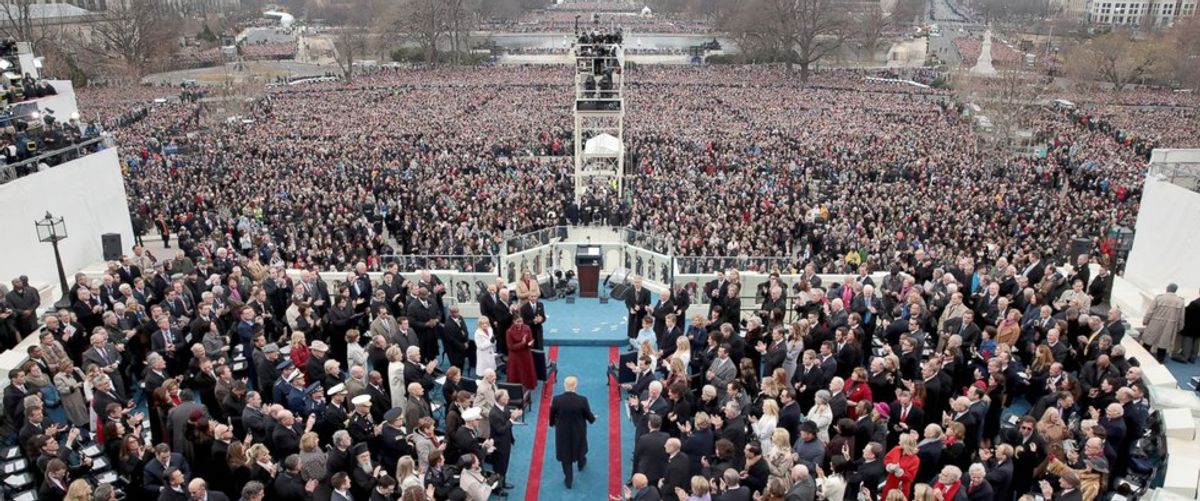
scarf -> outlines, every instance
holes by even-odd
[[[942,500],[953,500],[957,492],[960,488],[962,484],[961,481],[956,481],[949,485],[943,484],[938,480],[934,485],[934,489],[941,491],[943,495]]]

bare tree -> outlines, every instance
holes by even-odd
[[[884,13],[879,6],[872,6],[872,8],[853,14],[854,23],[853,36],[866,59],[872,60],[881,43],[886,31],[892,27],[896,19],[895,15]]]
[[[447,30],[452,60],[456,64],[462,62],[463,55],[470,52],[470,34],[478,25],[480,7],[479,0],[446,0]]]
[[[417,43],[425,54],[425,61],[436,62],[439,57],[439,45],[447,37],[450,24],[447,3],[443,0],[405,0],[400,3],[395,29],[401,36]]]
[[[1089,41],[1074,48],[1068,55],[1068,71],[1082,79],[1097,79],[1113,85],[1114,89],[1119,91],[1158,70],[1165,61],[1162,41],[1156,37],[1139,40],[1132,39],[1128,34],[1113,32],[1098,36]]]
[[[99,19],[91,25],[90,40],[81,40],[79,52],[106,67],[113,73],[122,73],[138,79],[156,68],[161,61],[173,52],[182,22],[178,16],[167,9],[156,8],[152,0],[124,0],[110,3],[108,11],[100,15]]]
[[[6,0],[0,3],[0,12],[3,16],[3,21],[0,25],[0,33],[6,38],[21,42],[30,42],[36,53],[40,48],[45,39],[45,30],[40,29],[40,23],[36,22],[32,13],[33,5],[40,3],[36,0]]]
[[[844,5],[837,5],[836,0],[751,0],[742,3],[732,15],[727,26],[741,42],[747,43],[749,47],[766,49],[788,64],[789,71],[799,66],[801,81],[807,81],[812,66],[841,47],[847,36],[847,18]]]
[[[336,60],[344,78],[347,82],[353,80],[355,59],[360,58],[367,53],[368,30],[362,26],[350,25],[340,27],[333,40],[337,55]]]
[[[1172,77],[1180,86],[1195,89],[1200,89],[1200,16],[1192,16],[1177,23],[1167,35],[1168,53],[1171,58],[1169,62],[1173,71]]]
[[[962,102],[974,103],[981,107],[993,126],[994,137],[1002,146],[1011,147],[1016,143],[1019,133],[1032,129],[1042,109],[1040,102],[1050,95],[1047,84],[1035,74],[1015,69],[999,69],[996,77],[966,77],[955,89],[956,98]]]

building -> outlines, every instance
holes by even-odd
[[[64,18],[85,16],[88,11],[96,12],[119,8],[124,0],[0,0],[0,18],[5,17],[19,18],[18,12],[22,9],[28,8],[32,18]],[[163,9],[169,10],[185,15],[200,15],[223,12],[239,7],[239,0],[152,0],[151,4]],[[4,15],[11,12],[11,16]]]
[[[1177,18],[1196,15],[1198,0],[1088,0],[1086,22],[1095,25],[1107,25],[1117,27],[1132,27],[1148,29],[1166,28],[1174,24]]]

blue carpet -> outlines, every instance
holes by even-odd
[[[1191,390],[1190,382],[1191,378],[1200,375],[1200,363],[1195,364],[1179,363],[1168,356],[1165,365],[1178,382],[1180,388]]]
[[[611,300],[606,304],[601,304],[597,298],[578,298],[574,304],[567,304],[564,300],[544,301],[547,319],[544,335],[547,343],[562,346],[607,346],[620,345],[627,342],[627,327],[628,315],[623,302],[618,300]]]
[[[562,392],[562,380],[569,376],[576,376],[580,380],[577,393],[588,398],[591,410],[598,420],[588,428],[588,443],[589,447],[587,468],[583,472],[575,471],[573,489],[565,489],[563,470],[555,455],[556,440],[553,428],[547,431],[547,436],[539,498],[559,500],[587,500],[606,499],[609,479],[609,447],[608,438],[610,418],[608,408],[607,368],[609,348],[570,346],[561,348],[558,355],[559,376],[554,389],[555,395]],[[631,446],[623,446],[623,458],[625,451]]]

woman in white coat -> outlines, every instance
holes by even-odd
[[[827,475],[819,466],[817,469],[818,473],[817,486],[818,493],[820,498],[826,501],[842,501],[844,500],[847,483],[846,477],[848,468],[846,459],[840,456],[835,456],[831,464],[832,471]]]
[[[816,424],[818,432],[818,439],[823,443],[829,443],[828,427],[832,424],[833,417],[829,402],[831,395],[828,390],[819,390],[815,396],[815,404],[809,411],[806,416],[807,420],[812,421]]]
[[[765,399],[762,404],[762,416],[757,418],[753,416],[750,417],[754,434],[758,439],[764,456],[770,456],[772,449],[772,436],[778,422],[779,407],[776,401],[772,399]]]
[[[495,370],[497,366],[496,363],[496,342],[492,327],[488,318],[484,317],[480,317],[477,322],[477,327],[475,331],[474,338],[476,346],[476,374],[481,375],[485,373],[488,369]]]
[[[395,406],[399,406],[406,402],[406,385],[404,375],[403,350],[397,345],[392,345],[385,351],[385,355],[389,361],[387,370],[387,374],[391,400]]]

